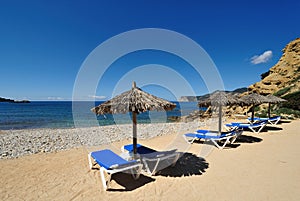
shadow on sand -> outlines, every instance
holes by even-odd
[[[202,175],[206,170],[209,166],[205,159],[197,156],[195,154],[189,153],[184,153],[180,152],[180,156],[175,165],[174,166],[170,166],[157,172],[156,175],[169,177],[178,177],[196,175]]]
[[[263,132],[272,131],[278,131],[283,130],[283,128],[274,126],[271,126],[267,125],[263,130]]]
[[[264,133],[270,131],[277,131],[284,130],[282,128],[275,126],[268,125],[264,127],[260,132],[260,133]],[[249,130],[251,129],[245,128],[244,127],[244,131],[250,132],[253,133],[253,131]]]
[[[132,176],[131,174],[123,173],[117,173],[112,176],[112,180],[113,180],[121,186],[122,186],[126,189],[113,189],[111,188],[107,190],[110,191],[115,191],[119,192],[126,191],[131,191],[141,187],[147,184],[155,181],[155,179],[141,174],[139,178],[140,179],[135,180]]]
[[[194,143],[203,144],[212,146],[216,148],[218,148],[212,143],[214,142],[209,141],[205,141],[198,139],[193,142]],[[224,148],[222,149],[236,148],[240,146],[240,144],[232,143],[234,144],[226,144]],[[224,144],[224,141],[220,142],[216,142],[221,146]]]
[[[282,119],[278,122],[277,126],[278,124],[291,123],[291,120],[286,119]]]
[[[246,135],[242,134],[244,135],[239,136],[236,140],[235,142],[238,143],[257,143],[263,141],[262,139],[257,137]]]
[[[194,154],[190,153],[186,153],[180,152],[180,156],[174,166],[170,166],[161,170],[158,171],[155,175],[155,176],[178,177],[196,175],[201,175],[205,172],[209,165],[208,164],[204,158],[199,157]],[[131,191],[141,187],[147,184],[155,181],[155,179],[151,177],[141,174],[139,179],[135,180],[133,178],[131,174],[123,173],[117,173],[112,176],[112,180],[113,180],[119,185],[125,188],[121,189],[116,189],[112,188],[108,189],[108,191],[119,192],[127,191]]]

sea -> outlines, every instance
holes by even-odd
[[[0,102],[0,130],[21,129],[52,128],[65,128],[84,127],[101,126],[117,124],[131,124],[131,113],[111,115],[111,114],[97,116],[89,109],[102,103],[101,101],[97,102],[79,101],[75,102],[69,101],[33,101],[29,103],[12,103]],[[163,112],[151,111],[142,113],[137,115],[137,119],[138,123],[165,123],[174,122],[176,118],[187,115],[196,110],[202,109],[204,108],[198,108],[197,102],[173,102],[176,104],[176,108],[171,111]]]

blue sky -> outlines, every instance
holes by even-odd
[[[146,28],[160,28],[174,31],[184,35],[198,43],[208,54],[215,64],[223,80],[225,89],[232,90],[241,87],[246,87],[260,80],[260,75],[277,63],[286,44],[300,36],[299,16],[300,2],[295,0],[288,0],[283,2],[269,1],[172,1],[168,0],[162,1],[155,0],[149,1],[71,1],[59,0],[51,1],[38,0],[19,1],[0,1],[0,97],[35,100],[71,100],[76,77],[83,63],[91,52],[100,44],[112,37],[130,30]],[[175,70],[193,86],[196,95],[207,94],[207,88],[201,79],[195,75],[187,63],[172,55],[157,51],[143,51],[129,54],[117,60],[108,69],[94,94],[90,94],[89,98],[95,96],[108,98],[113,95],[112,91],[118,88],[117,84],[124,75],[140,66],[151,64],[163,65]],[[175,99],[173,92],[158,86],[145,85],[143,89],[167,99]],[[178,86],[182,95],[191,95],[185,89]],[[146,76],[159,79],[155,72]],[[123,82],[121,86],[130,87],[130,83]],[[176,86],[176,80],[169,79]],[[137,76],[145,76],[142,71]],[[166,74],[163,79],[168,79]]]

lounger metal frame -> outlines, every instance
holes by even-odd
[[[189,143],[192,144],[195,140],[199,139],[199,140],[201,139],[205,141],[210,141],[219,149],[223,149],[227,144],[231,144],[234,143],[238,136],[242,134],[243,130],[239,130],[235,129],[237,130],[233,130],[229,133],[225,135],[223,134],[222,134],[218,136],[215,132],[210,132],[209,130],[206,134],[196,133],[189,133],[190,137],[186,134],[183,135],[184,139]],[[222,142],[220,141],[225,141],[221,146],[217,143],[220,142]],[[201,137],[201,136],[205,136],[206,137]]]
[[[142,165],[141,163],[131,164],[133,163],[127,165],[123,165],[119,167],[119,165],[112,165],[109,170],[103,167],[98,164],[100,167],[100,174],[102,183],[104,190],[107,190],[109,187],[111,180],[112,175],[119,172],[123,172],[129,170],[130,170],[132,175],[134,179],[138,179],[140,175],[142,167]],[[90,169],[94,168],[93,167],[93,161],[95,164],[97,163],[93,157],[91,156],[92,152],[88,154],[89,166]],[[104,173],[105,171],[108,175],[108,177],[106,181]]]
[[[271,125],[275,125],[281,120],[281,116],[275,116],[277,117],[265,118],[261,118],[255,117],[254,119],[254,123],[257,123],[261,121],[268,121]],[[251,124],[251,118],[248,118],[248,120]]]
[[[245,128],[249,128],[252,132],[256,133],[260,133],[260,132],[267,124],[266,120],[261,122],[257,123],[250,124],[252,123],[234,123],[226,124],[226,126],[231,128],[233,129],[237,129],[237,128],[241,129]],[[255,130],[256,129],[258,130]]]
[[[171,162],[166,165],[166,167],[171,166],[175,166],[176,163],[179,158],[180,154],[174,151],[155,151],[155,149],[153,153],[145,154],[137,154],[136,158],[137,157],[140,158],[144,166],[143,171],[144,169],[143,173],[148,174],[146,175],[152,176],[156,174],[157,173],[159,164],[165,161],[166,161],[170,160]],[[126,146],[124,146],[121,148],[122,152],[132,154],[132,153],[124,148]],[[151,163],[149,162],[154,163],[152,170],[151,169],[149,164]],[[172,160],[170,159],[175,158]],[[138,145],[141,146],[143,145]]]

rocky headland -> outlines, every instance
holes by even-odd
[[[16,103],[30,103],[30,101],[28,100],[16,100],[4,98],[0,97],[0,102]]]

